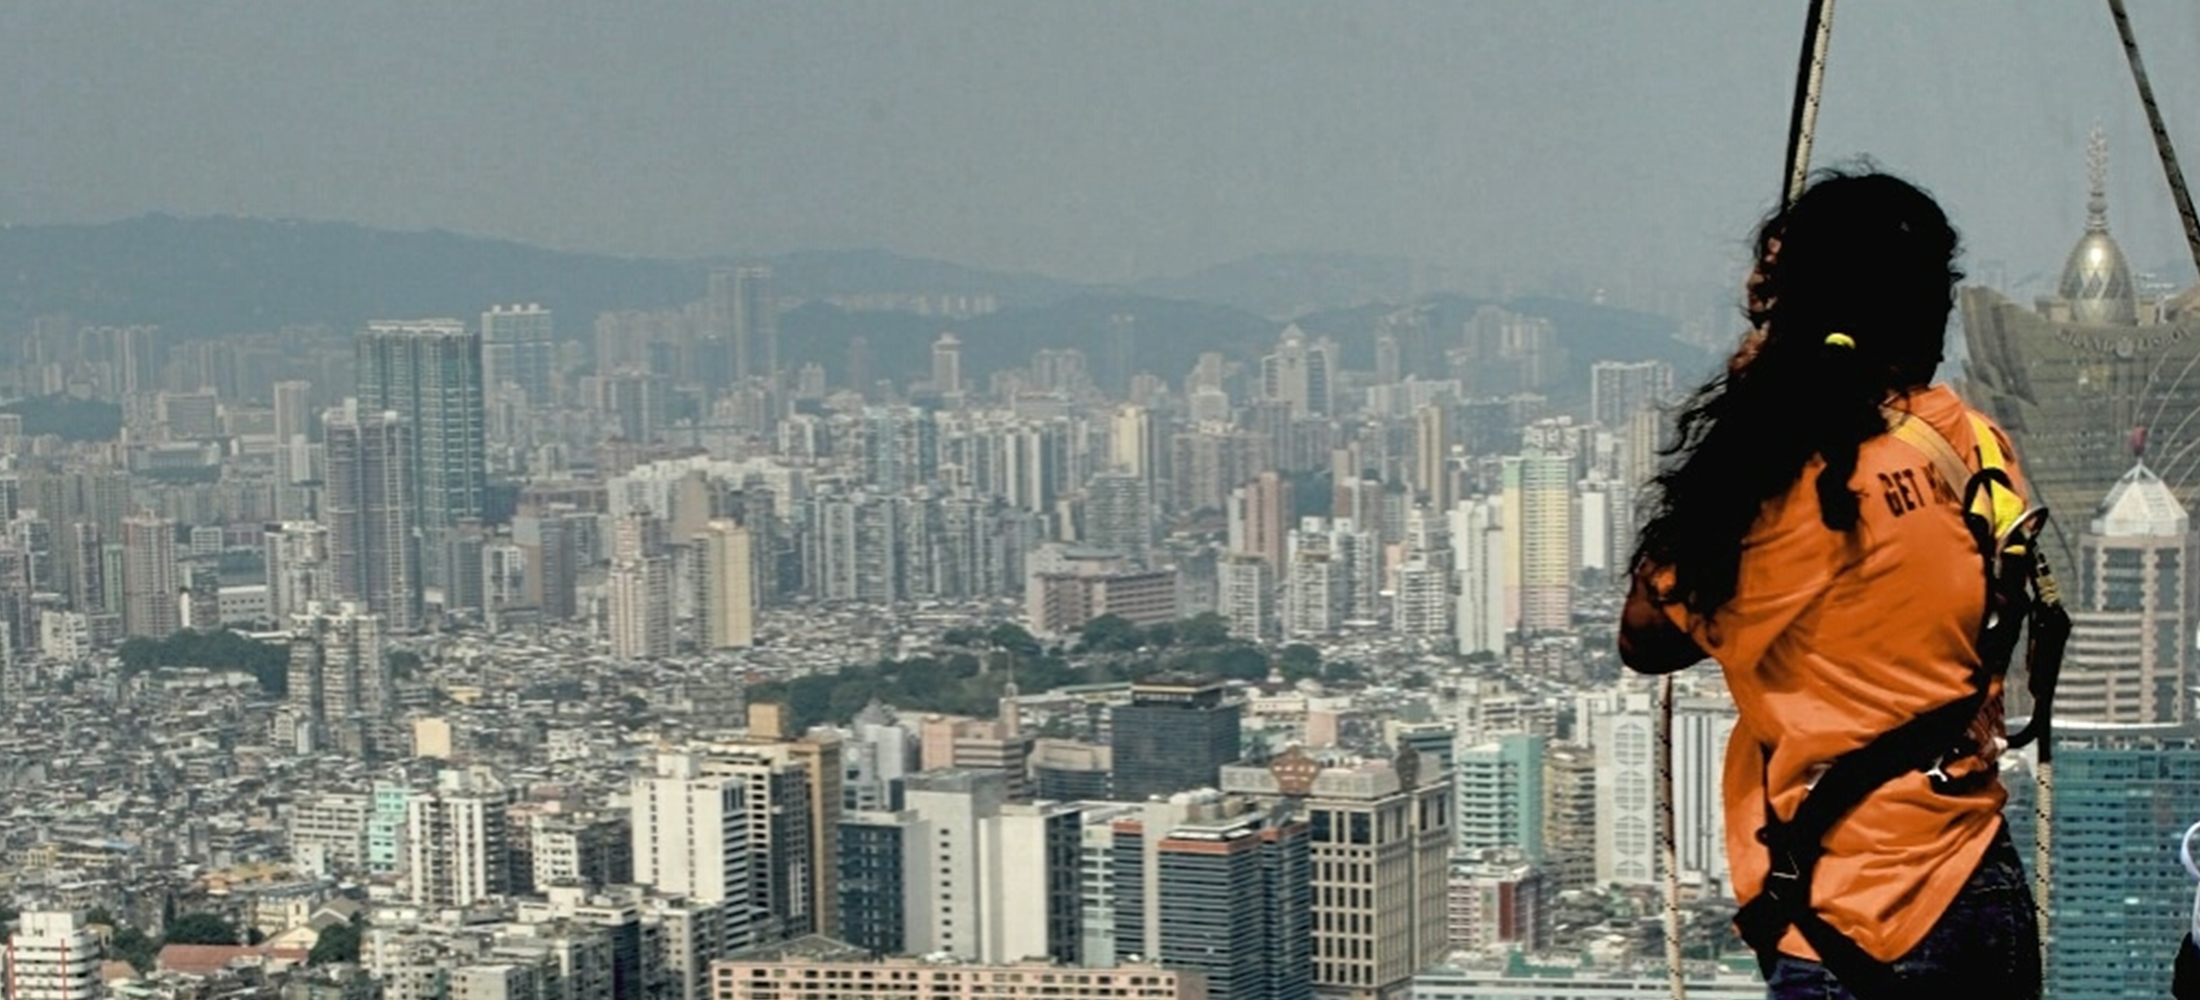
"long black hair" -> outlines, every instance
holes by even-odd
[[[1742,543],[1768,500],[1789,492],[1814,456],[1826,460],[1814,484],[1827,530],[1849,533],[1859,519],[1859,497],[1849,486],[1860,444],[1887,429],[1880,407],[1890,396],[1927,384],[1940,361],[1955,288],[1964,275],[1954,266],[1960,239],[1938,204],[1916,185],[1868,168],[1859,172],[1821,171],[1798,201],[1767,218],[1755,232],[1757,259],[1745,313],[1761,338],[1682,404],[1675,437],[1653,482],[1652,511],[1638,538],[1635,561],[1674,569],[1675,580],[1657,599],[1682,605],[1708,620],[1734,596]]]

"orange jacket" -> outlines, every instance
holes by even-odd
[[[1770,864],[1766,850],[1754,837],[1763,823],[1767,782],[1778,815],[1790,818],[1811,782],[1829,762],[1928,710],[1972,694],[1977,638],[1984,609],[1983,566],[1959,511],[1960,482],[1944,489],[1929,457],[1889,434],[1864,442],[1850,486],[1861,494],[1861,518],[1853,533],[1836,533],[1821,522],[1814,482],[1823,462],[1814,458],[1788,493],[1767,503],[1744,543],[1734,600],[1705,622],[1675,603],[1663,610],[1722,666],[1740,715],[1725,757],[1723,784],[1727,844],[1736,895],[1745,902],[1757,896]],[[1921,942],[1975,869],[2000,821],[2005,792],[1997,781],[1964,795],[1941,795],[1923,773],[1908,773],[1875,791],[1829,833],[1813,886],[1813,906],[1827,921],[1880,961],[1894,961]],[[1966,406],[1947,386],[1934,386],[1895,402],[1939,431],[1976,468],[1977,440]],[[1973,732],[1986,754],[1948,767],[1952,776],[1994,766],[1995,739],[2003,736],[2001,684],[1997,678]],[[1791,928],[1781,951],[1810,959],[1816,955]],[[2014,455],[1997,427],[2003,456]],[[2023,490],[2012,459],[2005,466]]]

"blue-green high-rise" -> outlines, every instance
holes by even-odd
[[[2057,727],[2054,768],[2046,995],[2061,1000],[2101,1000],[2167,996],[2176,949],[2189,924],[2195,885],[2178,860],[2178,838],[2200,815],[2200,733],[2187,726],[2096,726],[2065,722]],[[2035,864],[2033,808],[2038,794],[2029,776],[2011,771],[2009,821],[2028,870]]]
[[[420,551],[441,553],[444,534],[465,519],[483,517],[487,490],[482,344],[479,336],[456,319],[374,321],[357,341],[357,393],[362,411],[396,413],[413,429],[414,521],[424,543]],[[438,558],[422,568],[429,582],[441,585],[446,577]]]

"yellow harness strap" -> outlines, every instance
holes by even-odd
[[[1886,411],[1891,434],[1929,457],[1953,497],[1962,498],[1973,474],[1973,468],[1965,462],[1947,438],[1924,421],[1902,411],[1890,408]],[[1982,486],[1970,510],[1992,524],[1995,539],[2001,538],[2026,512],[2024,501],[2012,490],[1990,481]],[[1992,426],[1976,412],[1967,412],[1977,444],[1978,471],[2007,469],[2006,459]]]

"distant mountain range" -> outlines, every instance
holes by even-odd
[[[539,302],[559,313],[561,332],[581,337],[603,310],[676,306],[702,297],[711,261],[654,259],[566,252],[445,232],[395,232],[342,223],[149,215],[107,224],[0,226],[0,330],[24,331],[37,315],[61,314],[92,324],[156,323],[186,339],[317,324],[343,330],[383,317],[472,316],[495,302]],[[1115,315],[1133,316],[1137,366],[1175,378],[1207,349],[1251,358],[1276,336],[1283,317],[1306,317],[1310,329],[1340,338],[1350,364],[1365,365],[1376,319],[1411,294],[1411,268],[1401,259],[1313,253],[1264,255],[1124,287],[1097,287],[1038,275],[998,272],[878,251],[799,252],[768,258],[780,296],[802,301],[781,322],[784,357],[843,369],[852,337],[865,337],[877,376],[897,378],[927,370],[929,343],[951,327],[965,343],[965,367],[974,377],[1024,361],[1043,347],[1084,347],[1098,370],[1098,346]],[[1578,368],[1597,357],[1658,358],[1696,365],[1704,356],[1673,338],[1673,324],[1659,317],[1561,300],[1517,300],[1508,307],[1550,318]],[[898,312],[853,311],[825,302],[830,297],[916,294],[993,295],[1001,310],[958,322]],[[1441,296],[1442,322],[1450,329],[1479,302]]]
[[[1275,319],[1287,319],[1320,311],[1378,303],[1407,302],[1418,290],[1413,287],[1411,262],[1406,259],[1331,253],[1300,252],[1263,254],[1211,266],[1181,277],[1148,279],[1136,283],[1132,288],[1150,296],[1216,302]]]

